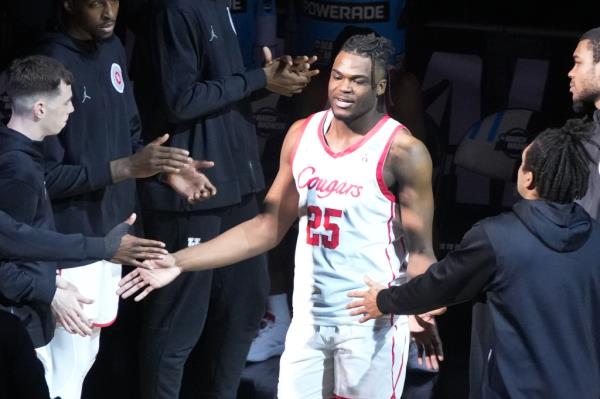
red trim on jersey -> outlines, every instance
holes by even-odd
[[[310,114],[305,120],[302,125],[300,135],[299,133],[294,144],[290,158],[290,166],[293,171],[293,162],[302,137],[303,137],[304,133],[309,122],[315,114]]]
[[[92,323],[92,326],[95,327],[99,327],[101,328],[111,326],[115,322],[117,317],[115,315],[115,317],[112,321],[105,323]]]
[[[383,150],[377,165],[376,174],[378,185],[383,195],[392,202],[396,202],[396,197],[389,189],[385,183],[383,176],[383,168],[389,152],[389,150],[392,144],[393,140],[401,129],[405,127],[401,123],[394,131],[390,136]]]
[[[327,154],[334,158],[338,158],[351,153],[355,151],[359,148],[382,127],[385,122],[390,119],[389,115],[385,115],[373,126],[369,132],[368,132],[356,142],[343,150],[339,152],[334,152],[325,141],[324,123],[328,114],[332,111],[328,110],[325,113],[319,125],[318,131],[319,133],[319,139],[323,147]]]
[[[333,399],[350,399],[352,398],[343,397],[335,394],[330,398]]]
[[[390,399],[398,399],[395,394],[398,383],[405,365],[404,362],[404,351],[406,348],[406,341],[409,336],[405,334],[405,339],[401,356],[402,364],[401,362],[399,370],[397,376],[394,376],[395,354],[395,335],[392,339],[392,365],[391,369],[392,377],[392,394]],[[395,325],[392,327],[397,330],[397,326]]]

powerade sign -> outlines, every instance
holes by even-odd
[[[333,54],[333,44],[340,32],[346,27],[351,25],[363,28],[369,28],[392,41],[396,50],[395,59],[401,58],[405,50],[405,30],[397,26],[405,5],[405,0],[379,0],[375,1],[363,0],[346,0],[342,1],[330,0],[303,0],[302,7],[302,12],[294,40],[293,54],[315,55],[319,57],[317,63],[319,68],[330,65]]]
[[[327,21],[348,23],[381,22],[387,22],[390,18],[390,6],[389,2],[363,2],[359,3],[326,1],[318,0],[304,0],[303,5],[303,15],[307,17]]]

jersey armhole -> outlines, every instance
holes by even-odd
[[[301,139],[303,136],[305,132],[307,126],[310,121],[315,114],[310,114],[312,115],[308,116],[302,124],[300,132],[296,138],[290,157],[290,167],[293,171],[293,164],[297,150],[300,144]]]

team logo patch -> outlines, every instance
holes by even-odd
[[[122,70],[119,64],[115,63],[114,62],[111,66],[111,72],[110,70],[111,80],[112,84],[116,91],[120,92],[118,93],[123,93],[125,85]]]

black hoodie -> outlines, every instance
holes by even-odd
[[[399,287],[382,290],[377,297],[377,305],[383,313],[413,314],[478,298],[473,320],[471,356],[471,398],[558,399],[571,397],[581,399],[598,399],[600,395],[600,306],[600,226],[577,204],[559,204],[538,200],[523,200],[514,205],[513,211],[477,223],[464,237],[458,249],[433,266],[424,274]]]
[[[132,86],[127,76],[125,51],[118,38],[114,36],[104,41],[77,41],[62,32],[47,36],[40,52],[59,60],[73,73],[75,80],[72,85],[74,110],[60,136],[45,138],[46,178],[47,188],[51,197],[58,231],[65,233],[80,233],[93,236],[105,235],[111,228],[128,217],[135,209],[135,182],[131,179],[113,185],[110,169],[110,161],[129,156],[141,147],[140,133],[141,127],[136,105],[133,97]]]
[[[18,221],[38,228],[54,230],[54,222],[50,202],[45,188],[42,149],[42,142],[33,141],[20,133],[2,126],[0,130],[0,193],[0,208]],[[0,263],[0,308],[18,316],[27,328],[35,347],[39,347],[48,343],[53,336],[54,326],[50,305],[55,292],[56,263],[46,261],[23,261],[18,263],[4,262]]]

